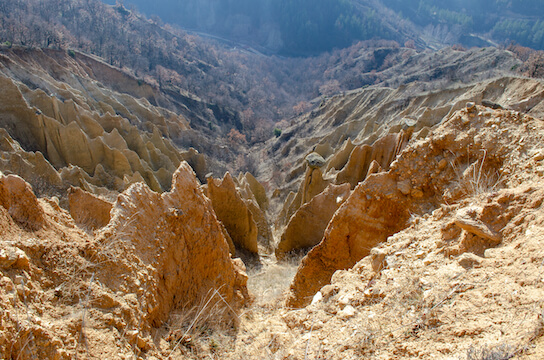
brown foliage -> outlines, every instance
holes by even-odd
[[[248,143],[247,142],[246,137],[244,134],[242,134],[237,130],[233,128],[234,129],[231,129],[227,136],[230,143],[233,144],[239,144],[239,145]]]
[[[507,49],[515,54],[518,59],[524,62],[523,63],[519,70],[522,74],[529,77],[538,78],[544,78],[544,51],[539,51],[526,47],[520,45],[512,42],[507,48]]]
[[[544,78],[544,51],[538,51],[533,53],[532,53],[522,67],[522,72],[523,70],[524,75],[535,78]]]

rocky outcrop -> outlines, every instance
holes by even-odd
[[[150,124],[150,133],[142,133],[125,118],[117,114],[116,110],[101,103],[82,104],[71,99],[61,100],[54,96],[49,96],[41,90],[32,90],[5,77],[0,77],[0,87],[7,96],[2,99],[9,99],[9,103],[0,102],[0,111],[3,115],[1,125],[28,151],[40,151],[48,161],[58,170],[70,165],[79,167],[87,175],[96,177],[96,168],[100,165],[107,171],[108,177],[101,186],[113,186],[115,190],[122,190],[130,184],[124,181],[136,173],[140,174],[153,189],[158,191],[169,188],[172,174],[181,157],[177,150],[159,133],[157,128]],[[144,106],[134,101],[132,110],[139,114],[138,106]]]
[[[181,155],[184,160],[192,167],[195,172],[197,177],[202,183],[206,183],[206,177],[208,170],[206,159],[204,155],[199,153],[196,149],[190,148],[189,150]]]
[[[251,173],[247,172],[238,178],[240,188],[246,193],[245,198],[250,199],[254,198],[257,203],[262,211],[267,211],[269,204],[269,200],[265,188]]]
[[[349,196],[350,192],[350,184],[344,184],[342,185],[329,185],[327,189],[299,208],[289,221],[278,245],[275,252],[277,258],[282,259],[285,255],[291,251],[310,248],[318,244],[323,237],[324,232],[329,222],[336,211]]]
[[[210,178],[208,178],[208,194],[218,219],[223,223],[235,245],[256,254],[258,253],[258,228],[252,213],[236,188],[234,181],[231,175],[227,172],[222,180]]]
[[[511,77],[502,77],[471,84],[445,88],[439,87],[429,92],[424,83],[410,83],[396,88],[372,86],[332,97],[315,110],[305,115],[284,131],[282,136],[269,143],[269,153],[274,154],[269,161],[270,167],[285,175],[285,182],[277,193],[278,198],[276,207],[272,209],[279,227],[285,225],[297,209],[304,204],[300,190],[307,176],[303,165],[308,154],[307,149],[312,149],[323,157],[327,163],[321,168],[323,179],[332,179],[334,184],[348,182],[354,187],[368,175],[369,165],[375,160],[385,172],[410,138],[425,139],[429,134],[431,128],[446,121],[457,111],[465,109],[468,101],[477,105],[486,100],[500,104],[506,109],[520,110],[534,116],[544,116],[543,86],[537,81]],[[479,111],[489,112],[493,109],[480,107]],[[270,172],[270,178],[262,180],[273,182],[274,178]],[[288,198],[291,192],[298,196]]]
[[[248,276],[241,259],[231,259],[228,245],[210,202],[202,193],[194,173],[187,163],[182,163],[173,176],[172,191],[161,194],[154,192],[144,183],[134,184],[119,196],[112,210],[112,218],[108,225],[95,233],[81,230],[67,211],[58,206],[58,199],[36,198],[29,184],[16,175],[0,175],[0,306],[5,311],[0,312],[0,354],[12,358],[30,359],[35,358],[51,359],[79,357],[85,353],[107,353],[106,358],[115,358],[123,350],[115,343],[121,333],[124,341],[131,344],[131,353],[154,351],[161,346],[153,341],[154,328],[170,318],[175,310],[188,315],[193,307],[205,301],[218,312],[207,314],[215,322],[226,321],[241,304],[250,299],[247,287]],[[92,211],[98,200],[78,189],[72,189],[72,211],[77,201]],[[17,315],[26,309],[29,317],[23,322]],[[69,346],[81,341],[83,336],[87,346]],[[104,348],[104,342],[115,344],[110,348]],[[66,318],[66,313],[75,314]]]
[[[283,208],[277,221],[277,224],[281,225],[287,223],[289,220],[301,206],[312,200],[315,196],[319,194],[324,190],[332,183],[333,179],[324,178],[321,167],[313,167],[308,165],[302,182],[297,193],[292,196],[288,197],[283,206]]]
[[[202,194],[194,173],[187,163],[182,163],[173,176],[172,191],[161,194],[152,191],[147,185],[140,183],[132,185],[127,191],[120,195],[112,211],[112,220],[101,232],[98,239],[87,251],[98,257],[112,256],[117,260],[108,271],[101,274],[100,281],[113,289],[125,289],[138,297],[139,306],[143,309],[146,323],[155,326],[161,325],[172,309],[189,307],[203,298],[210,289],[216,289],[228,303],[233,302],[238,297],[242,300],[247,293],[244,283],[238,283],[244,278],[236,273],[229,254],[229,247],[210,203]],[[102,249],[111,246],[111,252],[108,256]],[[236,293],[237,288],[241,294]]]
[[[341,170],[336,176],[336,184],[350,183],[353,189],[357,184],[365,179],[370,174],[377,171],[376,164],[382,169],[387,171],[391,163],[402,150],[410,139],[410,134],[403,131],[399,132],[400,133],[388,135],[378,140],[373,145],[363,145],[355,146],[351,152],[348,160]],[[374,168],[370,166],[374,164]]]
[[[143,181],[154,191],[169,191],[173,173],[182,160],[186,160],[194,169],[200,181],[205,183],[207,172],[224,172],[224,161],[230,161],[233,155],[231,150],[190,127],[190,118],[196,124],[215,122],[214,114],[199,100],[190,100],[191,109],[187,107],[182,96],[161,91],[95,58],[82,54],[71,58],[65,51],[2,48],[0,59],[0,89],[3,95],[0,101],[0,151],[4,154],[0,160],[0,170],[24,176],[37,193],[62,197],[71,185],[95,194],[108,195],[125,190],[132,184]]]
[[[13,220],[19,224],[31,230],[39,230],[44,226],[45,222],[44,212],[35,195],[30,185],[25,180],[18,176],[14,175],[6,175],[0,174],[0,205],[6,209]]]
[[[110,220],[110,214],[113,204],[79,188],[71,187],[69,191],[68,197],[70,213],[77,225],[90,230],[95,230],[106,226]]]
[[[409,218],[408,205],[406,198],[396,188],[396,182],[387,174],[372,176],[356,187],[351,195],[335,214],[327,227],[322,241],[309,252],[300,265],[291,287],[291,295],[287,302],[287,306],[298,307],[308,304],[316,292],[330,281],[331,277],[336,270],[350,268],[358,261],[369,254],[371,249],[381,242],[386,240],[388,236],[402,229]]]
[[[475,104],[455,112],[426,138],[412,141],[390,165],[389,171],[371,175],[356,187],[349,198],[338,210],[330,222],[321,243],[314,247],[302,261],[291,288],[292,292],[288,304],[295,307],[306,305],[320,287],[328,283],[335,270],[348,268],[367,255],[372,248],[392,234],[405,228],[410,214],[425,214],[448,203],[456,203],[467,197],[476,197],[493,192],[503,184],[502,176],[516,176],[510,153],[519,147],[520,139],[528,147],[535,146],[541,140],[536,132],[529,134],[530,130],[540,127],[528,116],[513,111],[489,110]],[[481,256],[486,250],[501,243],[501,230],[507,219],[501,212],[501,204],[490,204],[481,208],[469,206],[458,211],[452,224],[444,229],[444,239],[448,244],[444,251],[451,256],[472,252]]]

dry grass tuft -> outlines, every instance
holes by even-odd
[[[464,194],[468,196],[476,196],[492,192],[498,189],[503,184],[503,179],[497,170],[493,171],[490,162],[487,158],[487,151],[482,149],[483,157],[472,162],[471,161],[469,156],[465,165],[454,163],[450,163],[457,176],[457,181],[458,185]]]
[[[182,356],[197,357],[202,354],[218,354],[228,347],[232,341],[231,333],[236,327],[239,322],[239,318],[237,313],[225,299],[221,294],[221,288],[219,289],[210,289],[207,294],[203,296],[199,304],[188,309],[172,315],[168,325],[169,331],[169,335],[167,339],[171,344],[170,358],[179,352]]]

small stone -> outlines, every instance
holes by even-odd
[[[314,296],[312,300],[311,305],[313,305],[319,302],[323,299],[323,296],[321,292],[319,290]]]
[[[342,305],[348,305],[353,299],[353,294],[345,294],[338,299],[338,303]]]
[[[463,267],[463,268],[468,269],[475,267],[480,267],[483,259],[480,257],[472,253],[463,253],[457,260],[458,264]]]
[[[23,269],[28,269],[29,265],[29,259],[25,252],[24,251],[20,249],[16,249],[16,257],[17,257],[16,261],[13,266],[16,268]]]
[[[417,198],[422,198],[423,196],[424,195],[422,190],[418,189],[413,189],[410,194],[411,194],[412,197]]]
[[[408,118],[404,118],[403,120],[404,124],[408,127],[415,127],[417,124],[417,120]]]
[[[146,350],[149,348],[149,345],[145,339],[140,336],[137,336],[137,345],[140,349],[145,351]]]
[[[475,103],[473,102],[467,102],[466,105],[466,109],[470,112],[474,111],[475,109]]]
[[[0,279],[0,287],[4,289],[6,290],[4,291],[12,291],[14,287],[14,285],[10,278],[5,276]]]
[[[343,310],[342,310],[337,314],[342,318],[350,318],[354,316],[356,311],[354,307],[350,305],[346,305]]]
[[[538,161],[544,160],[544,151],[541,151],[539,152],[533,156],[533,160]]]
[[[438,168],[441,170],[445,168],[448,164],[448,161],[445,159],[441,159],[438,164]]]
[[[458,211],[454,220],[456,225],[466,231],[482,238],[490,240],[496,243],[500,243],[502,239],[501,238],[500,234],[496,233],[485,224],[476,218],[481,211],[481,208],[477,207],[468,207]]]
[[[29,266],[29,259],[24,251],[15,247],[9,246],[6,248],[0,249],[0,267],[7,269],[12,268],[27,269]]]
[[[338,288],[336,286],[332,285],[328,284],[330,285],[325,285],[320,291],[321,295],[322,294],[324,299],[326,300],[333,296],[338,292]]]
[[[404,180],[397,183],[397,188],[402,194],[406,195],[410,194],[411,188],[411,184],[409,180]]]
[[[370,253],[371,259],[372,268],[374,272],[378,272],[379,271],[387,265],[386,261],[385,260],[386,255],[387,255],[385,251],[381,250],[382,249],[373,248]]]
[[[491,249],[486,249],[484,252],[484,258],[493,258],[497,256],[497,249],[493,248],[489,248]]]

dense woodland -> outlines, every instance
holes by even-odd
[[[522,45],[538,49],[544,49],[544,7],[541,0],[481,0],[477,1],[463,0],[383,0],[384,4],[393,9],[424,29],[434,29],[438,27],[448,27],[449,36],[462,42],[464,34],[475,33],[481,34],[501,43],[514,41]]]
[[[401,40],[401,36],[396,36],[371,8],[360,9],[352,1],[344,0],[251,0],[190,0],[186,1],[162,0],[152,2],[140,0],[126,0],[125,4],[135,4],[139,10],[149,15],[156,15],[166,22],[180,25],[185,28],[209,32],[231,39],[247,42],[286,55],[313,55],[336,48],[349,47],[355,40],[366,40],[375,38]]]
[[[185,28],[212,33],[220,36],[261,46],[269,50],[289,55],[308,55],[348,46],[355,41],[367,40],[376,38],[394,40],[402,43],[411,40],[418,44],[437,41],[447,45],[461,43],[467,46],[477,45],[475,38],[467,35],[472,34],[492,40],[500,44],[512,41],[537,49],[544,49],[544,7],[540,0],[379,0],[322,0],[318,1],[302,0],[242,0],[189,0],[185,1],[167,0],[146,1],[142,0],[125,0],[125,4],[133,4],[139,9],[150,16],[155,14],[166,22],[177,24]],[[117,0],[107,0],[112,4]]]

